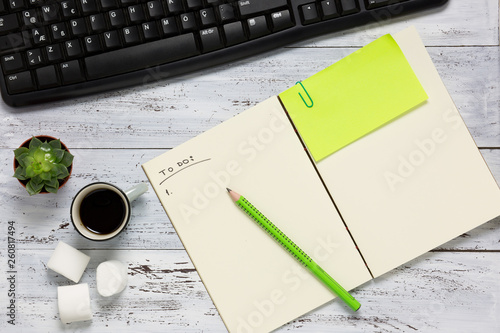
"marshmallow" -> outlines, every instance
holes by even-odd
[[[96,278],[97,290],[101,296],[106,297],[114,295],[123,291],[127,284],[128,277],[127,273],[127,269],[124,264],[119,261],[115,260],[110,260],[100,263],[96,270]]]
[[[47,267],[56,272],[77,283],[78,283],[90,259],[90,257],[76,249],[65,243],[60,241],[56,247],[52,255],[47,264]]]
[[[58,286],[58,305],[60,318],[63,323],[69,323],[79,321],[91,320],[92,315],[90,305],[90,297],[88,283],[76,284],[78,285],[62,286]]]

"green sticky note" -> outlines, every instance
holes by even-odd
[[[312,155],[317,162],[389,122],[425,101],[428,97],[399,47],[391,35],[385,35],[350,55],[302,82],[303,87],[298,84],[280,94],[279,97]]]

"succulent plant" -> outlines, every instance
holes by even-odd
[[[73,163],[73,156],[67,151],[63,149],[59,139],[43,142],[34,136],[29,143],[29,148],[23,147],[14,150],[15,158],[19,165],[15,170],[14,177],[22,181],[28,180],[26,185],[26,189],[31,196],[41,192],[43,188],[46,192],[57,193],[59,186],[59,181],[69,176],[68,167]]]

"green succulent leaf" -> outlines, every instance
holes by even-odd
[[[40,175],[37,175],[31,179],[32,182],[37,185],[42,184],[43,186],[44,181],[41,177]]]
[[[55,157],[54,163],[61,163],[62,159],[64,158],[65,152],[64,150],[60,149],[53,149],[53,151],[52,152]]]
[[[43,172],[41,163],[39,163],[35,161],[35,162],[28,166],[27,169],[28,170],[31,166],[34,176],[38,175],[42,172]]]
[[[51,152],[53,149],[51,145],[49,143],[45,142],[39,147],[39,148],[45,152]]]
[[[43,172],[40,174],[40,178],[45,181],[47,181],[53,179],[53,177],[50,172]]]
[[[30,195],[34,195],[40,193],[43,187],[43,182],[41,183],[36,183],[33,178],[27,183],[26,188],[26,189]]]
[[[26,176],[26,169],[20,166],[18,166],[15,171],[14,175],[13,176],[18,179],[20,180],[24,180],[29,179]]]
[[[53,193],[57,193],[58,191],[58,186],[54,187],[49,186],[45,186],[45,190],[48,192]]]
[[[42,145],[42,141],[39,139],[33,136],[29,144],[29,149],[32,150],[37,148],[41,146]]]
[[[68,151],[64,151],[64,156],[61,161],[60,163],[66,167],[69,167],[73,162],[74,156],[70,153]]]
[[[25,147],[21,147],[19,148],[14,150],[15,158],[17,159],[24,154],[27,154],[29,151],[29,149]]]
[[[59,182],[56,178],[52,178],[48,180],[45,180],[44,183],[46,190],[48,187],[55,188],[57,189],[59,186]]]
[[[32,178],[36,176],[36,174],[32,165],[28,165],[25,170],[26,170],[25,173],[27,179]]]
[[[46,173],[48,172],[58,164],[55,164],[45,160],[41,162],[41,166],[42,172]]]
[[[57,179],[62,179],[68,176],[69,176],[69,172],[68,172],[67,168],[60,164],[59,164],[54,167],[54,168],[57,173],[56,175]]]
[[[45,160],[45,154],[46,154],[42,149],[38,148],[34,151],[33,156],[34,160],[39,163]]]
[[[28,154],[30,153],[25,153],[21,155],[16,159],[21,167],[25,168],[33,162],[33,158]]]
[[[61,149],[62,145],[61,144],[60,139],[55,139],[57,140],[53,140],[49,142],[50,146],[55,149]]]

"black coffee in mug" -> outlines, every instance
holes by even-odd
[[[127,194],[112,184],[102,182],[98,182],[87,185],[79,191],[73,200],[71,207],[71,219],[76,229],[81,235],[90,240],[101,241],[113,238],[119,234],[126,226],[130,217],[130,200]]]
[[[122,224],[125,218],[126,212],[126,207],[123,198],[116,192],[110,189],[104,188],[100,189],[97,189],[87,194],[83,199],[80,206],[80,218],[84,226],[91,231],[98,234],[109,234],[118,229]]]
[[[83,187],[74,198],[70,208],[71,220],[76,230],[84,237],[90,240],[97,241],[104,241],[113,238],[122,232],[129,222],[131,214],[131,202],[147,191],[148,187],[146,183],[140,183],[124,191],[109,183],[101,182],[96,182]]]

